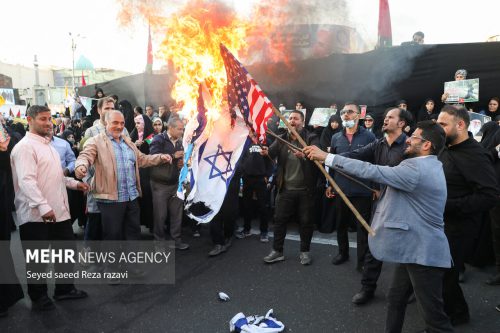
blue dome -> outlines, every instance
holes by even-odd
[[[94,70],[94,67],[92,63],[89,59],[82,55],[81,55],[75,64],[75,69],[78,70]]]

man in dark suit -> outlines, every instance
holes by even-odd
[[[431,121],[418,123],[417,129],[407,141],[408,148],[404,151],[408,158],[395,167],[373,165],[369,163],[346,158],[338,155],[328,154],[313,146],[307,147],[303,150],[310,159],[324,161],[327,166],[340,169],[347,173],[385,185],[372,220],[372,227],[377,235],[369,237],[369,245],[373,255],[378,260],[397,263],[388,296],[388,307],[385,332],[401,332],[408,298],[414,290],[422,316],[429,332],[454,332],[450,322],[443,309],[442,288],[442,280],[446,268],[451,267],[451,256],[444,230],[443,214],[446,202],[446,182],[441,164],[436,155],[444,146],[445,136],[443,129],[437,124]]]

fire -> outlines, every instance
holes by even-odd
[[[200,83],[205,83],[212,97],[212,105],[207,105],[207,118],[209,124],[218,118],[223,103],[227,80],[225,68],[219,47],[220,42],[237,55],[238,51],[246,47],[245,37],[249,26],[243,19],[239,18],[233,10],[220,3],[201,0],[197,0],[189,3],[180,11],[166,21],[166,36],[160,46],[159,53],[166,59],[172,60],[176,73],[176,81],[171,92],[172,98],[183,105],[182,112],[188,119],[192,119],[197,111],[198,88]]]

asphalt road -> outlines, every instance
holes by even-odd
[[[0,319],[0,332],[129,332],[208,333],[229,332],[229,320],[239,312],[264,315],[272,307],[277,318],[286,325],[285,332],[315,333],[320,332],[383,332],[385,317],[385,294],[390,283],[392,266],[387,263],[384,267],[376,297],[370,304],[361,307],[351,304],[351,297],[360,289],[360,275],[355,269],[355,263],[353,259],[341,266],[332,266],[331,260],[337,249],[330,244],[335,235],[318,235],[312,246],[313,264],[307,267],[300,265],[298,257],[299,249],[296,235],[285,243],[286,261],[270,265],[263,264],[262,258],[270,251],[270,244],[260,243],[257,236],[235,241],[229,251],[215,258],[210,258],[206,255],[212,247],[207,229],[203,228],[201,238],[185,237],[192,247],[188,250],[176,253],[176,285],[87,285],[79,287],[89,292],[89,297],[84,300],[59,302],[55,311],[40,313],[30,311],[30,302],[27,297],[10,309],[9,317]],[[482,270],[471,267],[467,269],[467,281],[463,286],[471,311],[471,323],[456,328],[456,332],[500,333],[500,312],[495,310],[495,305],[500,304],[500,287],[489,287],[483,283],[493,272],[493,266]],[[404,332],[417,332],[425,327],[414,302],[407,307]],[[231,298],[229,302],[220,302],[217,297],[219,290],[227,293]],[[14,233],[13,247],[18,249],[18,234]],[[16,251],[15,260],[21,265],[20,251]],[[351,258],[355,258],[355,249],[351,249]]]

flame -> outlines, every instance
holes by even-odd
[[[219,46],[221,42],[237,56],[239,50],[247,46],[245,39],[247,31],[249,25],[230,8],[221,3],[202,0],[198,0],[190,2],[166,21],[166,36],[160,46],[159,54],[164,58],[172,61],[175,68],[176,80],[171,92],[172,98],[182,105],[182,114],[189,119],[193,119],[197,111],[198,88],[201,83],[205,83],[212,97],[212,105],[206,105],[208,125],[218,118],[223,105],[227,81],[226,73]]]

